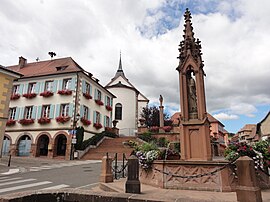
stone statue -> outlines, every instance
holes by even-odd
[[[161,94],[159,99],[160,103],[160,106],[162,106],[163,102],[163,98]]]
[[[197,113],[197,102],[196,87],[196,83],[194,79],[192,78],[191,73],[190,74],[187,78],[188,78],[188,101],[189,113]]]

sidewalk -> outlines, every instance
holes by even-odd
[[[154,187],[147,185],[141,184],[141,194],[133,194],[133,198],[139,199],[161,201],[165,201],[172,202],[170,201],[181,202],[236,202],[237,200],[235,192],[219,192],[201,191],[185,190],[181,190],[163,189]],[[111,192],[125,193],[125,185],[126,179],[119,179],[121,180],[116,180],[112,183],[100,183],[100,186],[92,189],[95,191],[99,191],[99,192],[103,191],[104,193]],[[263,190],[262,193],[263,202],[270,202],[270,190]]]

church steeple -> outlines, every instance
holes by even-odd
[[[184,64],[186,60],[191,55],[199,67],[203,68],[203,62],[201,56],[202,55],[201,50],[201,42],[199,39],[195,40],[194,35],[193,29],[192,25],[191,20],[192,17],[190,12],[187,7],[184,15],[185,21],[184,27],[186,28],[182,31],[184,31],[184,36],[183,34],[184,39],[185,40],[181,41],[179,46],[180,48],[178,49],[180,53],[178,59],[180,60],[179,63],[177,70],[180,70]]]
[[[126,78],[124,74],[124,72],[122,68],[121,53],[120,51],[120,56],[118,69],[116,73],[114,78],[118,78],[116,77],[121,76],[125,78]]]

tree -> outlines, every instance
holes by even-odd
[[[145,119],[145,122],[146,126],[150,127],[155,126],[160,126],[159,111],[158,107],[156,106],[152,106],[150,107],[144,107],[141,114],[141,117]],[[166,113],[163,114],[164,118],[164,125],[171,125],[171,122],[169,120],[169,115]]]

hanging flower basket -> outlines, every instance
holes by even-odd
[[[81,122],[84,123],[82,124],[87,126],[91,124],[91,121],[86,119],[83,117],[82,116],[81,121]]]
[[[83,96],[87,99],[92,99],[92,96],[88,93],[83,93]]]
[[[96,104],[97,104],[101,106],[105,104],[100,100],[97,99],[95,100]]]
[[[6,126],[11,126],[15,125],[16,121],[12,119],[9,119],[8,121],[7,119]]]
[[[20,98],[20,94],[12,94],[10,99],[12,100],[16,100]]]
[[[172,127],[170,126],[164,126],[163,129],[165,132],[170,132],[172,129]]]
[[[102,124],[98,123],[94,123],[94,127],[98,130],[98,129],[102,128]]]
[[[24,97],[28,99],[31,99],[37,96],[37,94],[35,93],[25,93],[27,94],[23,94],[23,98]]]
[[[54,93],[50,91],[45,91],[41,93],[40,92],[40,96],[47,97],[53,96]]]
[[[34,119],[22,119],[18,121],[20,122],[19,123],[22,125],[29,125],[34,123]]]
[[[108,105],[107,104],[106,108],[108,111],[112,111],[112,107]]]
[[[70,119],[70,117],[68,116],[58,116],[60,117],[56,117],[56,121],[59,123],[64,123],[69,121]]]
[[[71,95],[72,93],[72,91],[67,89],[65,90],[60,90],[59,89],[58,94],[63,95]]]
[[[41,117],[43,118],[38,119],[38,123],[41,124],[47,124],[51,122],[51,119],[46,117]]]

